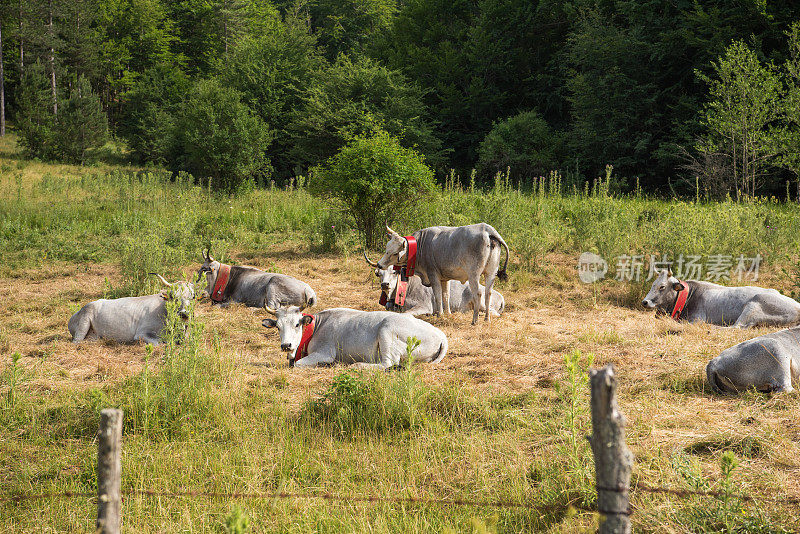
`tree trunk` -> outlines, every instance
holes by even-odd
[[[5,103],[4,80],[3,58],[2,35],[2,20],[0,20],[0,137],[5,136],[6,125],[5,122]]]
[[[24,70],[24,55],[23,18],[23,0],[19,0],[19,49],[20,55],[19,59],[20,71],[20,82],[23,76]]]
[[[49,0],[48,18],[48,33],[50,38],[49,49],[49,55],[48,59],[50,66],[51,88],[53,104],[53,112],[57,117],[58,111],[57,91],[55,70],[54,57],[54,45],[53,41],[54,37],[53,26],[53,1]]]

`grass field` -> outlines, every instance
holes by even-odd
[[[224,310],[197,303],[194,342],[156,348],[100,342],[72,345],[65,325],[69,316],[90,299],[154,292],[158,282],[145,274],[156,270],[171,279],[195,272],[207,242],[222,259],[286,273],[307,281],[318,293],[320,309],[337,306],[376,310],[379,289],[346,219],[297,188],[247,191],[233,198],[217,196],[184,180],[169,183],[160,171],[111,166],[76,167],[25,161],[8,138],[0,147],[0,459],[2,495],[95,490],[96,428],[100,408],[117,405],[126,411],[122,490],[321,493],[526,502],[540,510],[298,500],[128,497],[122,506],[125,532],[224,531],[225,525],[246,516],[251,531],[320,532],[362,531],[379,532],[581,532],[594,530],[598,516],[565,506],[592,507],[595,499],[592,460],[584,435],[590,432],[585,371],[592,356],[596,366],[615,363],[620,383],[620,405],[628,419],[627,440],[636,457],[632,481],[681,489],[731,490],[730,500],[632,493],[634,529],[645,532],[797,532],[797,509],[773,500],[800,496],[800,398],[797,394],[721,396],[710,393],[704,379],[704,364],[726,347],[770,330],[745,331],[676,323],[636,308],[648,284],[607,281],[591,286],[580,283],[574,270],[578,253],[590,249],[608,258],[620,253],[764,255],[759,284],[794,293],[800,224],[796,207],[773,200],[713,203],[611,197],[603,190],[560,194],[554,182],[520,188],[503,179],[486,191],[451,183],[396,225],[401,232],[432,224],[492,223],[513,248],[509,281],[497,287],[506,297],[507,312],[489,325],[470,326],[468,314],[428,319],[448,335],[451,351],[440,364],[391,373],[353,373],[343,366],[313,370],[289,369],[275,333],[260,326],[263,313],[236,306]],[[0,502],[0,531],[92,532],[96,503],[85,498]],[[720,463],[728,451],[741,463],[729,476],[721,475]],[[757,497],[755,504],[735,498],[739,494]]]

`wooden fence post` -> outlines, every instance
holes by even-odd
[[[613,364],[598,370],[594,369],[590,371],[592,428],[591,444],[596,468],[596,486],[598,497],[598,511],[602,516],[599,530],[600,534],[627,534],[631,532],[629,513],[629,486],[633,457],[625,442],[625,434],[624,430],[625,418],[618,408],[616,397],[616,381]]]
[[[123,413],[120,409],[102,409],[100,416],[100,421],[98,433],[98,463],[97,467],[98,491],[96,532],[100,534],[120,534],[120,509],[121,497],[120,493],[121,479],[121,444]]]

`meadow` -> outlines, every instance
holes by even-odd
[[[590,250],[610,260],[622,254],[763,256],[758,283],[794,295],[800,290],[798,205],[772,198],[721,201],[661,199],[615,194],[611,175],[584,189],[569,188],[557,174],[521,185],[511,176],[499,175],[492,187],[476,187],[469,178],[445,177],[439,195],[422,201],[394,224],[400,233],[435,224],[461,225],[485,220],[499,230],[513,250],[508,281],[497,286],[508,302],[505,315],[488,325],[470,326],[468,314],[427,319],[447,333],[451,351],[440,364],[387,373],[357,373],[342,366],[304,371],[289,368],[275,332],[260,327],[264,312],[236,306],[223,310],[198,301],[190,334],[181,344],[169,343],[156,348],[100,342],[72,345],[66,327],[67,318],[89,300],[154,292],[159,282],[147,272],[158,272],[170,279],[193,277],[207,245],[220,260],[293,275],[313,285],[322,308],[338,306],[378,310],[378,285],[362,257],[359,238],[346,216],[306,193],[303,176],[283,187],[269,183],[229,198],[158,169],[104,163],[87,166],[49,164],[22,158],[11,136],[0,142],[0,484],[4,495],[94,491],[97,412],[108,406],[124,408],[123,490],[234,492],[269,492],[506,501],[531,504],[531,509],[499,509],[407,503],[127,496],[122,508],[125,532],[243,531],[322,532],[581,532],[594,530],[599,516],[590,512],[595,498],[592,460],[585,434],[589,434],[587,368],[614,362],[619,379],[619,404],[628,419],[627,439],[636,459],[632,482],[678,489],[725,490],[730,498],[721,499],[632,492],[634,529],[643,532],[796,532],[797,510],[779,499],[800,496],[800,396],[793,394],[720,396],[711,392],[704,378],[704,364],[723,349],[770,329],[740,330],[676,323],[636,307],[649,286],[647,281],[580,283],[576,269],[578,254]],[[76,497],[59,500],[0,501],[0,531],[86,532],[94,529],[95,499]],[[739,465],[722,473],[722,460],[732,453]]]

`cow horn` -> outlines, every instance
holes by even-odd
[[[370,266],[374,267],[378,267],[378,266],[377,262],[373,262],[370,260],[369,259],[366,253],[366,251],[363,251],[363,254],[366,261]]]
[[[277,310],[272,308],[265,304],[264,308],[267,313],[269,313],[273,315],[275,315],[277,314]]]
[[[164,285],[168,287],[172,287],[173,284],[169,283],[164,277],[157,273],[149,273],[149,274],[157,276]]]
[[[208,261],[209,257],[209,249],[203,249],[202,254],[204,260]]]

